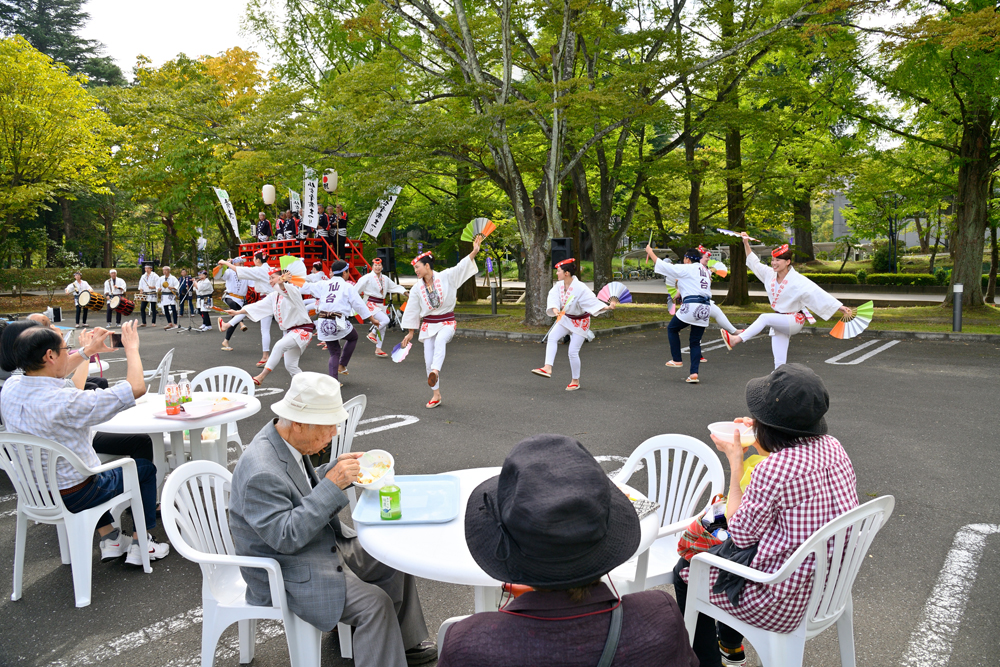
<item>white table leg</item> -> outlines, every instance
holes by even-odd
[[[159,495],[168,469],[165,453],[165,447],[162,432],[151,432],[150,436],[152,443],[154,461],[153,461],[156,471],[157,498],[159,499]]]
[[[202,442],[202,435],[203,429],[189,429],[189,435],[191,451],[191,461],[211,459],[210,457],[205,457],[205,448]]]
[[[501,593],[501,588],[493,586],[474,586],[474,611],[477,613],[485,611],[496,611],[499,605]]]

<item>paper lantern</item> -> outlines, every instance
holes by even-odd
[[[262,195],[264,204],[269,206],[274,204],[276,200],[276,191],[274,186],[269,184],[265,184],[262,189]]]
[[[331,193],[335,193],[337,189],[339,179],[336,170],[333,169],[327,170],[323,177],[323,187],[326,192]]]

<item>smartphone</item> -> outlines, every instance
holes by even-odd
[[[110,334],[111,344],[111,348],[123,348],[122,338],[121,334],[115,333]]]

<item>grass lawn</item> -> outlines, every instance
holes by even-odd
[[[904,308],[877,308],[870,329],[923,332],[951,332],[952,309],[939,306],[923,306]],[[596,330],[641,323],[670,320],[666,306],[636,305],[622,305],[610,315],[591,318],[591,327]],[[530,326],[522,324],[524,306],[504,305],[497,308],[500,317],[461,321],[460,328],[529,333],[545,333],[549,327]],[[963,312],[963,333],[983,333],[1000,334],[1000,309],[987,307],[980,310]],[[753,304],[745,307],[723,307],[723,311],[733,323],[749,323],[760,314],[774,312],[765,304]],[[490,314],[491,310],[488,301],[483,300],[475,305],[462,304],[455,310],[460,313]],[[817,327],[830,328],[839,317],[831,321],[817,320]]]

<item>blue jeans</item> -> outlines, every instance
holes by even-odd
[[[96,506],[122,493],[124,489],[123,480],[123,471],[120,467],[94,475],[93,481],[82,489],[63,496],[63,501],[68,510],[74,513]],[[156,527],[156,469],[153,463],[145,458],[134,459],[136,465],[145,520],[147,531]],[[106,511],[98,521],[97,528],[113,524],[112,516]]]
[[[686,327],[691,326],[689,342],[691,361],[691,374],[697,374],[699,368],[701,356],[701,340],[707,327],[694,326],[684,322],[674,315],[667,328],[668,338],[671,351],[672,360],[678,362],[682,361],[680,339],[679,332]]]

